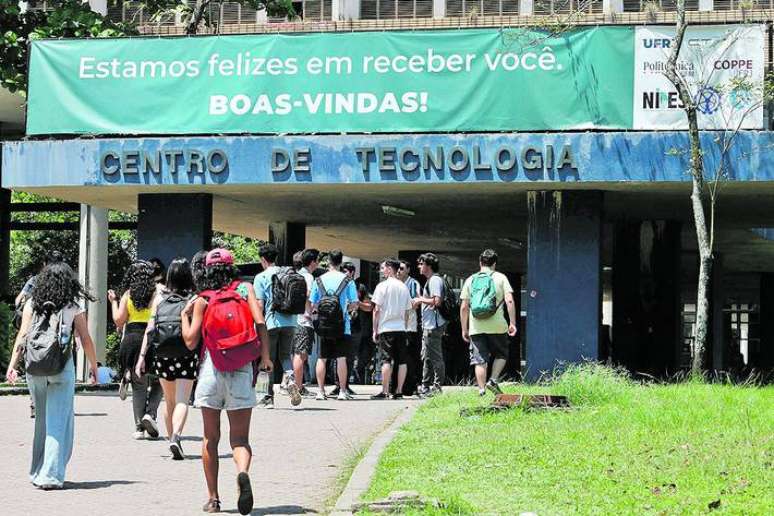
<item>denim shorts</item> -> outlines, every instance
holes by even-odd
[[[220,371],[215,368],[207,352],[199,371],[198,381],[195,393],[194,407],[229,411],[252,408],[257,405],[256,395],[253,386],[253,365],[249,363],[235,371],[227,372]]]

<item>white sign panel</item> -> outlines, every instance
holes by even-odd
[[[764,25],[731,26],[730,25],[688,27],[677,64],[678,71],[688,84],[691,96],[697,104],[699,127],[703,129],[763,129],[763,108],[761,100],[761,90],[764,78]],[[635,29],[634,129],[687,129],[687,119],[676,89],[665,75],[666,65],[675,32],[674,26],[648,27],[642,26]],[[734,86],[740,76],[746,79],[740,83],[752,85],[752,88]]]

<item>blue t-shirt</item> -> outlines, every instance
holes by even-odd
[[[322,293],[319,289],[317,279],[313,283],[310,296],[310,303],[317,304],[327,292],[333,294],[337,290],[343,280],[346,276],[345,274],[337,271],[330,271],[320,276],[326,293]],[[340,304],[344,313],[345,323],[345,327],[344,331],[345,335],[351,335],[351,317],[346,307],[358,300],[356,287],[354,281],[350,280],[347,286],[342,292],[339,298]]]
[[[272,300],[272,277],[280,271],[280,267],[274,266],[270,266],[264,271],[255,276],[254,286],[256,298],[263,301],[267,328],[269,331],[276,328],[293,327],[297,326],[297,315],[276,313],[271,310]]]

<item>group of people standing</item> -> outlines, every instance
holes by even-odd
[[[284,369],[284,386],[294,407],[309,393],[304,384],[304,369],[314,349],[317,358],[314,371],[318,388],[315,399],[324,400],[331,394],[341,401],[353,398],[348,381],[354,355],[361,371],[375,349],[381,367],[382,391],[371,397],[401,399],[412,359],[421,342],[422,380],[415,394],[426,396],[440,392],[445,378],[442,340],[450,308],[462,318],[462,336],[470,345],[471,364],[475,366],[480,391],[500,391],[497,381],[507,358],[508,336],[516,333],[512,290],[505,276],[495,271],[497,255],[489,249],[480,254],[481,271],[467,279],[462,289],[461,307],[447,301],[456,298],[438,272],[439,260],[432,252],[421,255],[417,263],[425,286],[409,275],[411,263],[388,258],[381,265],[382,280],[371,295],[354,281],[354,267],[342,266],[343,254],[339,249],[327,253],[327,271],[320,268],[321,253],[313,248],[295,254],[293,267],[277,267],[278,249],[267,243],[258,250],[263,270],[251,281],[243,281],[228,249],[201,251],[190,260],[176,257],[165,271],[160,261],[136,261],[125,272],[122,295],[108,291],[114,323],[122,334],[120,347],[119,396],[124,400],[131,385],[135,439],[158,438],[157,411],[163,395],[166,409],[165,427],[172,459],[185,459],[181,441],[192,391],[194,406],[202,410],[203,427],[202,458],[208,494],[204,512],[219,512],[218,468],[221,410],[229,417],[230,442],[237,469],[237,508],[242,515],[252,511],[253,497],[248,473],[252,455],[248,434],[253,407],[274,407],[273,381],[260,401],[256,398],[255,383],[260,372],[272,373],[275,362]],[[68,265],[61,261],[45,266],[37,276],[23,310],[21,325],[6,376],[12,383],[18,379],[18,363],[26,349],[27,379],[37,410],[30,477],[33,484],[43,489],[61,489],[72,449],[74,420],[73,405],[74,389],[73,336],[77,336],[89,362],[92,382],[97,378],[96,354],[81,305],[90,299]],[[327,361],[336,359],[336,391],[326,393]],[[58,357],[54,367],[41,367],[39,350],[45,351],[48,366],[53,352]],[[356,343],[352,340],[354,313],[361,338]],[[487,383],[487,363],[493,358],[492,378]],[[397,379],[393,394],[389,394],[394,368]],[[506,306],[510,324],[505,321]]]

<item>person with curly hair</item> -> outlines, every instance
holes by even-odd
[[[37,409],[37,416],[35,420],[30,477],[32,484],[44,490],[59,489],[63,487],[66,468],[72,453],[74,434],[74,412],[75,376],[72,339],[74,332],[79,338],[90,367],[90,380],[92,384],[96,383],[97,373],[97,362],[95,346],[90,335],[84,310],[78,303],[83,300],[93,300],[79,283],[70,267],[64,261],[48,265],[38,274],[29,299],[25,303],[20,327],[6,374],[7,379],[12,385],[18,380],[19,374],[17,367],[34,321],[41,316],[49,319],[59,313],[59,341],[66,361],[62,370],[56,374],[40,375],[27,373],[27,383]]]
[[[191,262],[191,269],[194,287],[194,292],[198,293],[204,290],[203,284],[205,277],[206,270],[205,263],[208,251],[202,250],[193,255]]]
[[[158,378],[148,374],[137,376],[134,371],[141,349],[144,335],[151,316],[150,307],[155,296],[156,288],[153,265],[146,261],[135,261],[125,272],[122,285],[124,292],[120,299],[112,289],[107,292],[111,305],[113,321],[118,329],[123,329],[123,335],[119,349],[120,379],[119,396],[125,400],[127,383],[131,382],[135,431],[133,435],[134,439],[143,439],[146,435],[155,440],[159,435],[156,417],[162,394]]]
[[[193,290],[193,282],[190,265],[186,258],[178,257],[171,262],[167,271],[164,290],[154,298],[151,308],[151,319],[147,327],[140,354],[135,369],[136,376],[142,376],[148,367],[160,381],[166,403],[166,416],[165,421],[170,451],[174,460],[183,460],[185,456],[180,439],[188,414],[188,402],[198,370],[199,357],[197,351],[188,349],[182,337],[181,320],[181,310],[186,304]],[[147,363],[145,358],[149,349],[154,349],[153,360]]]
[[[220,425],[221,413],[225,409],[229,420],[230,441],[233,458],[238,470],[237,479],[238,493],[237,508],[241,514],[249,514],[253,507],[253,494],[248,473],[252,456],[249,440],[249,433],[252,410],[257,404],[254,382],[253,361],[259,362],[258,368],[272,372],[272,362],[269,355],[268,337],[265,320],[251,283],[238,281],[238,273],[231,253],[224,249],[214,249],[207,254],[205,276],[200,294],[188,303],[182,313],[182,334],[187,347],[193,351],[203,339],[202,362],[195,394],[195,406],[202,409],[203,424],[202,459],[209,498],[203,508],[204,513],[220,513],[221,505],[218,487]],[[210,306],[228,306],[230,323],[224,324],[219,310]],[[231,328],[248,328],[254,324],[258,334],[248,331],[234,335],[229,334]],[[229,341],[229,354],[224,350],[222,356],[220,345]],[[238,334],[246,340],[233,343]]]

